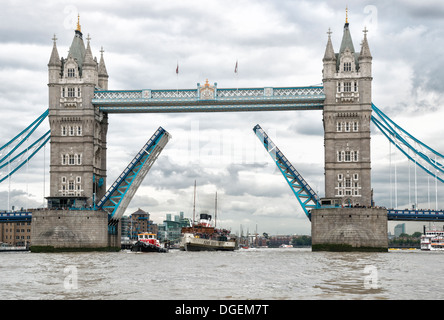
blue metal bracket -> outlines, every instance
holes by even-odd
[[[144,178],[151,167],[170,138],[170,134],[161,127],[159,127],[152,137],[147,142],[112,185],[101,200],[97,204],[97,208],[105,210],[109,213],[110,225],[114,224],[111,221],[119,220],[123,215],[127,207]]]
[[[320,208],[320,202],[318,196],[305,180],[287,159],[279,149],[272,141],[258,123],[253,129],[253,130],[275,163],[287,182],[297,199],[309,220],[311,220],[310,210],[316,208]]]

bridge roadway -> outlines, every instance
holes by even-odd
[[[105,113],[154,113],[177,112],[223,112],[246,111],[267,111],[290,110],[322,110],[325,98],[323,86],[294,87],[278,88],[267,87],[261,88],[241,88],[219,89],[216,84],[211,87],[208,83],[203,86],[198,85],[196,89],[164,90],[130,90],[96,91],[91,103]]]

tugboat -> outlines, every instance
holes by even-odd
[[[169,250],[161,246],[159,240],[157,239],[155,234],[145,232],[143,233],[138,234],[138,241],[131,247],[131,251],[136,252],[156,252],[165,253]]]

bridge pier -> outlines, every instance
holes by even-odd
[[[311,219],[312,251],[357,251],[388,252],[387,217],[387,210],[379,208],[366,208],[346,207],[344,208],[323,208],[311,210]]]
[[[101,210],[62,210],[44,209],[32,211],[32,229],[31,233],[32,245],[30,249],[33,252],[94,251],[120,251],[120,226],[117,227],[118,233],[111,235],[108,232],[108,213]]]

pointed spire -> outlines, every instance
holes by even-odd
[[[55,33],[53,39],[52,37],[53,43],[53,47],[49,63],[48,62],[48,66],[54,66],[61,67],[61,61],[58,52],[56,44],[56,40],[57,40]]]
[[[363,31],[364,35],[364,39],[363,39],[361,47],[360,58],[365,58],[363,57],[370,58],[372,57],[370,52],[369,45],[367,39],[367,33],[368,31],[366,27],[365,27]]]
[[[347,47],[348,47],[353,54],[355,52],[349,28],[348,17],[348,9],[347,7],[346,16],[346,21],[344,27],[344,31],[340,49],[340,52],[338,53],[343,53]]]
[[[87,42],[87,46],[84,57],[83,62],[83,66],[96,66],[96,62],[95,62],[93,57],[92,52],[90,45],[90,41],[91,39],[89,34],[88,33]]]
[[[75,35],[69,50],[68,57],[68,58],[71,57],[76,60],[79,67],[80,74],[82,69],[85,53],[85,46],[83,40],[82,34],[79,30],[75,30]]]
[[[99,64],[98,71],[99,76],[108,76],[108,75],[106,67],[103,56],[104,51],[102,46],[100,53],[101,51],[101,56]]]
[[[103,56],[104,51],[102,46],[100,53],[101,51],[101,56],[100,61],[98,67],[98,84],[100,88],[104,90],[108,90],[108,78],[109,78],[105,64]]]
[[[336,60],[336,57],[334,52],[333,47],[331,40],[331,31],[330,27],[328,33],[327,31],[328,36],[328,40],[324,56],[323,61],[332,61]]]

